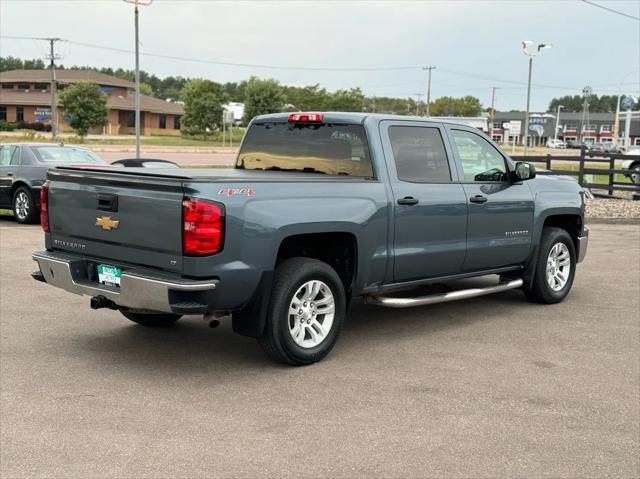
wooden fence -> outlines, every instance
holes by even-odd
[[[618,154],[594,153],[589,152],[582,148],[579,156],[546,155],[536,156],[512,156],[512,160],[534,163],[538,166],[543,163],[546,171],[538,170],[538,174],[576,176],[579,184],[588,189],[596,196],[613,197],[614,191],[620,191],[631,192],[633,200],[640,200],[640,184],[629,181],[616,181],[615,175],[629,175],[633,173],[638,174],[638,171],[634,171],[616,168],[615,162],[621,160],[638,159],[637,156]],[[588,181],[587,175],[596,175],[605,176],[609,179],[604,183],[597,183]],[[578,169],[566,169],[566,163],[578,164]],[[607,165],[603,168],[598,168],[588,165],[593,163]],[[554,168],[554,162],[564,162],[559,168]],[[594,190],[606,190],[605,194]]]

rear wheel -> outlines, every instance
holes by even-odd
[[[35,205],[32,194],[29,188],[22,186],[17,188],[13,196],[13,211],[15,219],[20,223],[25,224],[37,222],[38,212]]]
[[[305,365],[319,361],[329,353],[337,340],[345,316],[346,298],[343,284],[335,270],[326,263],[313,259],[300,257],[286,260],[276,268],[271,298],[264,332],[262,337],[258,339],[259,344],[272,359],[289,365]]]
[[[123,316],[136,323],[148,327],[162,328],[171,326],[183,316],[179,315],[166,313],[139,313],[127,311],[120,311]]]
[[[543,231],[537,261],[535,267],[535,275],[532,284],[523,288],[524,293],[530,300],[542,303],[552,304],[562,301],[569,293],[574,279],[576,262],[575,247],[571,237],[566,230],[554,227],[546,227]]]

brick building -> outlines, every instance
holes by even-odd
[[[593,143],[605,143],[614,141],[613,134],[615,113],[589,113],[588,122],[581,112],[573,113],[566,113],[561,111],[558,126],[557,138],[564,141],[575,140],[583,141],[588,144]],[[556,125],[556,115],[551,113],[530,113],[529,126],[530,144],[534,146],[546,144],[547,140],[554,138],[554,132]],[[521,132],[516,138],[516,144],[522,144],[524,130],[525,112],[518,111],[514,112],[496,112],[491,133],[494,140],[500,143],[512,142],[513,138],[503,124],[520,121],[521,126]],[[630,122],[630,145],[640,145],[640,120],[637,116]],[[625,128],[625,112],[621,113],[618,131],[619,143],[623,143]]]
[[[51,70],[13,70],[0,73],[0,120],[12,122],[41,122],[46,124],[51,122]],[[96,83],[107,96],[107,122],[105,126],[93,129],[90,133],[113,135],[135,133],[135,106],[134,83],[94,71],[84,70],[56,70],[57,87],[59,91],[74,83],[85,81]],[[181,119],[184,112],[183,105],[141,94],[141,134],[146,135],[180,135]],[[72,131],[63,107],[58,108],[59,130],[63,132]]]

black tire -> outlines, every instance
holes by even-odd
[[[156,314],[150,313],[139,313],[127,311],[120,311],[122,315],[131,321],[146,327],[161,328],[165,328],[171,326],[182,317],[181,315],[165,313],[160,313]]]
[[[629,177],[632,183],[636,184],[640,184],[640,164],[634,164],[630,169],[634,172],[632,173],[631,173]]]
[[[31,224],[37,222],[39,219],[39,212],[35,204],[31,190],[25,186],[21,186],[16,189],[13,195],[12,204],[14,217],[20,224]]]
[[[552,227],[544,227],[542,234],[541,241],[535,266],[534,281],[528,286],[523,287],[523,290],[528,299],[535,302],[547,304],[554,304],[562,301],[567,296],[571,289],[574,280],[576,268],[576,258],[575,247],[572,239],[568,232],[562,228]],[[561,289],[556,291],[552,288],[547,280],[547,260],[552,248],[559,243],[564,244],[569,252],[570,264],[570,268],[567,280]]]
[[[265,329],[258,342],[267,354],[274,360],[281,363],[298,366],[310,364],[321,360],[330,352],[337,340],[344,321],[346,306],[346,298],[343,283],[335,270],[324,262],[308,258],[298,257],[286,260],[276,268],[270,302],[268,309]],[[295,342],[289,330],[289,321],[298,319],[289,317],[289,307],[297,291],[307,282],[314,280],[322,281],[329,289],[333,297],[334,303],[334,313],[333,322],[328,332],[320,343],[312,347],[302,347]],[[308,334],[304,332],[303,339]]]

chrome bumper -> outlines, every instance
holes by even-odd
[[[127,309],[174,313],[179,312],[187,314],[189,307],[198,313],[207,308],[208,304],[200,304],[189,297],[189,293],[195,293],[201,299],[201,293],[213,292],[220,281],[216,280],[201,281],[184,279],[179,277],[169,278],[155,277],[129,270],[123,270],[121,277],[120,287],[111,287],[88,280],[86,276],[86,259],[56,252],[43,251],[32,254],[33,260],[37,262],[46,283],[78,295],[95,296],[103,296],[112,301],[117,305]]]
[[[589,230],[585,227],[583,230],[583,235],[577,238],[577,263],[581,263],[584,259],[586,255],[588,246],[588,242]]]

